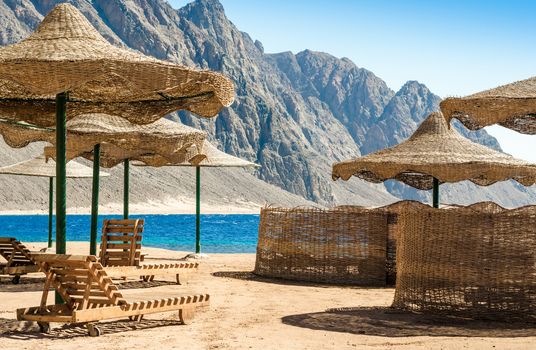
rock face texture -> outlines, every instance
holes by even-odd
[[[295,54],[288,52],[266,54],[261,42],[240,31],[226,16],[222,5],[216,0],[197,0],[176,11],[164,0],[69,0],[78,7],[110,42],[135,49],[149,55],[183,64],[220,71],[235,80],[237,101],[213,120],[203,120],[187,113],[171,115],[172,119],[206,130],[210,138],[224,151],[256,162],[263,167],[254,175],[265,182],[322,205],[345,204],[380,205],[396,200],[395,196],[428,200],[429,194],[416,191],[395,183],[372,184],[356,179],[347,182],[331,180],[331,164],[335,161],[366,154],[397,143],[408,137],[428,114],[438,108],[440,98],[416,81],[409,81],[397,92],[390,89],[385,82],[368,70],[360,68],[347,58],[340,59],[327,54],[308,50]],[[24,38],[53,6],[66,0],[4,0],[0,5],[0,44],[8,44]],[[462,183],[454,186],[442,186],[443,200],[464,203],[490,199],[506,205],[521,205],[536,199],[531,191],[511,183],[498,184],[487,190]],[[474,133],[462,132],[479,143],[499,148],[497,141],[483,131]],[[165,170],[139,170],[140,183],[151,182],[149,172],[166,177]],[[162,189],[155,189],[155,196],[148,192],[145,201],[157,198]]]

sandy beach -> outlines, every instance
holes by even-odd
[[[199,273],[191,277],[186,285],[177,285],[169,278],[157,277],[154,282],[144,283],[132,280],[118,282],[120,290],[127,299],[131,301],[208,292],[211,296],[211,306],[199,312],[191,325],[181,325],[175,313],[149,315],[141,323],[123,320],[103,322],[104,334],[97,338],[88,338],[85,327],[56,325],[50,334],[40,334],[35,324],[16,321],[15,310],[20,307],[39,305],[44,278],[40,273],[23,277],[19,285],[12,285],[9,278],[3,277],[0,284],[0,335],[3,349],[174,349],[420,349],[532,349],[536,341],[536,326],[472,321],[452,321],[403,313],[388,309],[395,291],[390,288],[360,288],[298,283],[261,278],[252,274],[255,260],[255,254],[210,254],[208,259],[200,260],[202,266]],[[187,253],[153,248],[146,248],[148,263],[180,260]],[[85,253],[88,249],[87,243],[75,243],[68,243],[69,253]],[[44,243],[28,244],[32,250],[44,247]]]

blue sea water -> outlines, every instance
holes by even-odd
[[[201,215],[201,251],[207,253],[254,253],[256,248],[258,234],[259,215],[237,215]],[[143,239],[143,244],[146,246],[185,251],[195,251],[195,215],[134,215],[130,218],[145,218],[145,227]],[[48,215],[0,215],[0,224],[3,229],[0,236],[15,237],[24,242],[46,241],[48,236]],[[89,241],[90,215],[67,215],[67,241]],[[103,219],[122,218],[118,216],[104,215],[99,217],[99,237]]]

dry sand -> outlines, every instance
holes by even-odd
[[[107,322],[103,324],[104,335],[97,338],[89,338],[84,327],[76,326],[62,327],[57,324],[50,335],[38,334],[37,325],[15,321],[15,310],[19,307],[39,305],[43,278],[40,274],[23,277],[20,285],[12,285],[5,276],[0,283],[0,345],[2,349],[144,349],[190,349],[398,349],[536,349],[536,328],[522,324],[489,323],[470,321],[450,321],[397,312],[387,309],[393,297],[393,289],[364,288],[312,285],[259,278],[251,274],[255,258],[254,254],[211,254],[207,260],[200,260],[202,267],[200,273],[190,279],[188,284],[181,286],[174,284],[171,279],[158,278],[156,282],[142,283],[132,280],[120,284],[121,291],[129,300],[154,298],[207,292],[211,294],[211,307],[199,312],[191,325],[180,325],[174,313],[150,315],[140,323],[127,321]],[[177,260],[184,256],[184,252],[147,248],[148,262]],[[72,243],[67,246],[70,253],[84,253],[89,249],[85,243]],[[42,248],[44,244],[31,244],[32,248]]]

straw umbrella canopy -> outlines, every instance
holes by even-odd
[[[528,79],[505,85],[461,98],[447,98],[441,102],[440,107],[449,124],[451,119],[455,118],[459,120],[468,128],[472,130],[476,130],[494,124],[498,124],[524,134],[536,134],[536,76]]]
[[[162,119],[148,125],[137,125],[119,117],[101,114],[91,114],[78,116],[67,121],[67,128],[66,159],[70,160],[80,156],[93,161],[94,165],[92,200],[92,211],[90,249],[91,254],[96,254],[99,179],[98,170],[102,166],[110,168],[124,161],[124,218],[128,218],[128,186],[129,174],[128,167],[130,158],[151,166],[161,166],[170,163],[197,163],[206,157],[199,152],[202,148],[205,137],[205,132],[166,119]],[[45,141],[54,145],[55,141],[53,128],[40,127],[21,122],[17,123],[4,120],[0,120],[0,134],[4,135],[4,140],[13,147],[23,147],[31,141]],[[56,150],[55,146],[47,146],[45,150],[45,156],[55,158]]]
[[[44,155],[41,155],[32,159],[6,166],[0,168],[0,174],[29,176],[40,177],[49,177],[49,199],[48,244],[49,249],[52,245],[53,200],[53,179],[56,175],[55,168],[55,162],[52,160],[47,161]],[[66,171],[66,178],[91,178],[93,175],[92,169],[76,161],[72,161],[67,164]],[[99,176],[106,177],[110,174],[101,171]]]
[[[120,117],[102,114],[92,114],[75,117],[67,122],[67,161],[80,156],[90,160],[94,159],[94,146],[101,143],[100,156],[100,165],[106,168],[112,168],[127,159],[139,161],[147,165],[158,167],[171,162],[201,161],[205,156],[196,151],[201,149],[206,135],[203,131],[166,119],[160,119],[153,123],[144,125],[136,125]],[[45,131],[40,139],[55,144],[53,134]],[[45,154],[50,157],[55,157],[55,147],[46,147]],[[0,134],[2,131],[2,126],[0,121]],[[9,127],[10,132],[15,128]]]
[[[196,70],[146,56],[136,51],[115,47],[103,38],[80,11],[70,4],[64,3],[56,6],[44,19],[35,32],[23,41],[0,49],[0,89],[2,96],[0,108],[5,116],[39,125],[52,126],[55,121],[55,95],[69,91],[69,118],[79,115],[104,111],[127,119],[134,123],[150,123],[177,109],[186,109],[201,116],[212,117],[223,107],[230,105],[234,98],[234,90],[231,81],[219,73]]]
[[[69,101],[69,117],[90,112],[104,112],[125,117],[131,122],[137,124],[149,123],[175,110],[186,109],[201,116],[210,117],[216,115],[220,109],[231,104],[234,98],[233,84],[228,79],[217,73],[195,70],[151,58],[132,51],[115,47],[107,42],[75,7],[65,3],[57,6],[46,16],[35,32],[26,39],[16,44],[0,48],[0,114],[10,119],[26,121],[36,125],[56,125],[57,195],[56,205],[57,209],[56,232],[57,238],[56,253],[65,254],[66,209],[65,152],[67,105]]]
[[[162,166],[171,163],[190,162],[198,162],[205,158],[198,150],[202,149],[205,136],[205,132],[167,119],[161,119],[151,124],[141,125],[134,124],[120,117],[103,114],[80,115],[67,122],[66,158],[68,162],[77,157],[83,157],[90,160],[94,160],[94,146],[101,144],[99,155],[101,166],[108,168],[114,167],[126,159],[136,160],[151,166]],[[22,148],[33,142],[46,142],[55,145],[55,129],[51,127],[41,127],[23,122],[15,122],[0,118],[0,133],[7,144],[13,148]],[[47,146],[44,151],[47,158],[55,158],[56,146]]]
[[[426,119],[409,139],[395,146],[361,157],[333,164],[332,176],[334,180],[341,178],[346,181],[352,176],[378,183],[390,179],[395,179],[416,188],[424,190],[434,189],[433,203],[436,208],[439,204],[438,187],[440,183],[449,183],[467,180],[479,185],[486,186],[501,181],[512,179],[526,186],[536,183],[536,165],[524,161],[473,142],[460,135],[456,130],[449,128],[441,113],[435,112]]]
[[[203,144],[201,153],[206,157],[198,163],[188,162],[169,162],[165,165],[171,166],[188,167],[196,167],[196,254],[199,254],[201,250],[200,239],[200,218],[201,210],[200,205],[201,183],[201,168],[205,167],[208,168],[224,167],[237,168],[260,168],[260,165],[231,155],[221,151],[209,142],[205,140]],[[142,166],[142,163],[136,162],[135,166]]]

